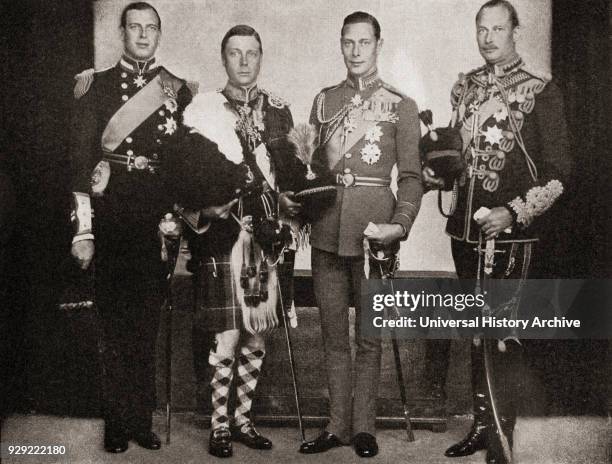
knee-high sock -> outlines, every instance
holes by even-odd
[[[229,427],[228,406],[230,388],[233,377],[233,371],[234,357],[228,357],[211,351],[209,357],[209,362],[215,369],[211,382],[212,392],[212,408],[211,427],[213,430],[221,427]]]
[[[265,354],[263,349],[253,349],[247,346],[243,346],[240,350],[237,367],[236,392],[235,425],[240,426],[250,421],[250,412],[254,395]]]

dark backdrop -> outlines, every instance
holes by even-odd
[[[78,322],[56,309],[59,265],[69,252],[68,190],[67,127],[74,74],[93,65],[93,15],[89,1],[64,0],[60,2],[27,1],[3,3],[0,18],[2,85],[0,92],[2,104],[0,167],[13,181],[17,205],[10,245],[0,269],[0,281],[5,294],[2,300],[2,366],[2,412],[33,410],[58,414],[95,415],[98,411],[98,379],[95,348],[86,315]],[[610,3],[603,0],[553,1],[552,69],[562,88],[576,156],[575,177],[566,202],[554,211],[559,224],[547,234],[545,265],[563,277],[610,276],[610,201],[609,111]],[[605,362],[609,343],[599,341],[541,342],[531,361],[534,367],[544,369],[545,376],[556,392],[558,413],[603,412],[610,361]],[[586,300],[575,310],[584,311],[593,306]]]

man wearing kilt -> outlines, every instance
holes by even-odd
[[[460,154],[465,170],[450,181],[444,169],[433,170],[427,165],[423,171],[423,180],[432,188],[453,188],[454,206],[450,212],[446,230],[451,239],[453,258],[459,279],[476,279],[484,285],[487,279],[516,279],[518,296],[525,278],[545,277],[534,273],[532,259],[548,210],[564,191],[571,168],[571,159],[562,99],[559,89],[547,76],[540,76],[529,70],[515,50],[519,23],[517,12],[507,0],[491,0],[484,4],[476,15],[477,41],[485,65],[460,77],[451,94],[453,113],[451,128],[459,137]],[[486,448],[486,463],[499,464],[511,461],[512,438],[516,415],[521,345],[513,332],[500,341],[476,339],[472,345],[471,358],[474,422],[470,431],[463,440],[447,449],[446,457],[466,456]],[[459,150],[456,146],[445,145],[439,134],[432,138],[428,134],[424,138],[426,164],[438,155]],[[503,291],[486,298],[494,311],[504,308],[509,312],[501,317],[512,317],[511,310],[518,311],[518,306]],[[442,344],[442,356],[448,355],[448,344]]]
[[[215,343],[207,359],[214,370],[212,381],[212,416],[209,453],[219,457],[232,456],[232,438],[256,449],[271,449],[272,443],[255,429],[250,412],[265,353],[264,334],[282,323],[278,301],[282,294],[285,308],[291,307],[291,280],[294,252],[285,250],[292,242],[290,229],[278,221],[279,208],[291,216],[299,213],[299,205],[278,192],[286,187],[285,181],[299,165],[286,136],[294,124],[287,103],[257,86],[263,50],[259,34],[251,26],[239,25],[230,29],[222,40],[221,55],[229,79],[224,89],[199,95],[185,111],[185,123],[191,130],[182,147],[180,158],[173,166],[177,174],[173,187],[177,192],[181,215],[196,233],[191,237],[192,267],[197,275],[196,308],[204,319],[199,321],[207,330],[215,332]],[[228,403],[232,387],[235,391],[236,403],[232,418],[228,411]]]

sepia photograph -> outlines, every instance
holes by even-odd
[[[604,0],[56,0],[2,1],[2,133],[0,149],[0,461],[8,463],[285,463],[554,464],[612,464],[612,312],[610,104],[611,4]]]

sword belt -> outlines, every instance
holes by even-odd
[[[342,185],[346,188],[351,187],[389,187],[391,183],[391,177],[378,178],[380,177],[373,177],[357,176],[351,173],[346,173],[342,174],[338,173],[335,180],[337,185]]]
[[[155,173],[161,165],[161,162],[157,159],[150,158],[142,155],[134,156],[136,155],[125,155],[113,153],[104,153],[103,158],[106,161],[126,167],[128,172],[134,170],[141,171],[146,170],[151,173]]]

